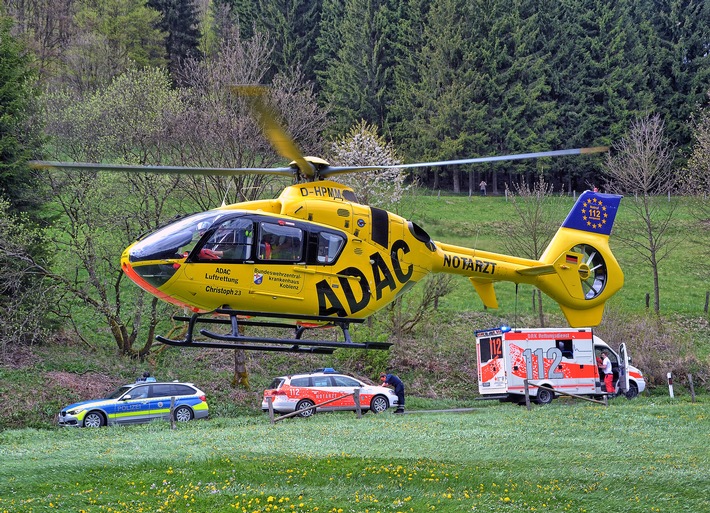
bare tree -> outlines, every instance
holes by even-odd
[[[504,222],[498,231],[507,251],[513,254],[517,254],[532,259],[539,259],[554,235],[559,224],[555,216],[556,211],[554,207],[559,201],[559,197],[553,196],[553,185],[544,181],[544,177],[541,173],[537,182],[530,186],[526,180],[514,185],[512,191],[506,186],[511,201],[517,215],[515,219],[510,219]],[[545,322],[541,291],[537,288],[533,293],[533,305],[537,305],[537,311],[541,328],[545,326]]]
[[[705,107],[692,119],[694,140],[693,151],[687,163],[686,173],[683,178],[682,191],[693,199],[693,207],[697,217],[701,222],[701,230],[710,231],[710,108]]]
[[[179,182],[178,178],[148,174],[102,173],[67,171],[52,171],[45,174],[58,214],[47,241],[54,255],[54,265],[50,268],[37,266],[65,295],[65,299],[49,306],[57,316],[68,320],[83,340],[86,328],[80,323],[87,308],[104,319],[120,353],[142,357],[150,351],[162,305],[136,287],[128,286],[119,264],[119,253],[141,234],[154,228],[181,210],[180,197],[171,194]],[[140,71],[130,71],[116,78],[109,87],[82,98],[68,93],[59,93],[47,97],[47,129],[53,140],[54,157],[88,161],[108,160],[132,164],[156,163],[161,157],[162,140],[167,120],[175,117],[182,107],[166,74],[153,68]],[[133,345],[141,338],[143,345],[137,350]]]
[[[189,60],[183,63],[180,79],[184,86],[182,97],[187,108],[174,125],[173,142],[174,159],[185,165],[220,167],[269,167],[286,164],[264,136],[245,99],[238,96],[232,89],[235,84],[260,84],[268,68],[268,59],[271,51],[267,37],[259,33],[249,40],[242,39],[235,30],[232,37],[223,41],[218,52],[202,60]],[[320,135],[325,123],[326,113],[318,108],[312,85],[304,83],[302,74],[296,70],[290,73],[276,75],[270,87],[271,100],[286,130],[306,153],[321,151]],[[253,200],[263,196],[265,189],[275,181],[274,177],[266,175],[239,175],[231,177],[194,175],[185,182],[185,192],[204,209],[216,207],[222,202]]]
[[[10,212],[10,203],[0,197],[0,309],[3,313],[3,321],[0,325],[0,361],[5,361],[11,353],[9,346],[22,343],[29,344],[43,341],[48,333],[44,322],[47,305],[53,301],[52,293],[54,288],[49,280],[43,280],[42,266],[48,265],[44,262],[38,264],[36,260],[42,252],[37,252],[37,247],[42,247],[44,240],[41,230],[33,227],[27,216],[15,215]]]
[[[666,141],[664,124],[659,115],[649,115],[632,123],[628,135],[613,147],[613,152],[608,155],[605,164],[606,182],[605,186],[608,191],[626,195],[623,207],[633,212],[630,221],[621,220],[615,234],[618,239],[630,247],[648,263],[652,271],[654,295],[654,312],[660,313],[660,293],[659,264],[672,250],[670,227],[678,204],[670,195],[676,191],[678,176],[673,168],[673,147]]]

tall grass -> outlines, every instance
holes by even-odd
[[[618,398],[607,408],[598,405],[557,403],[529,411],[512,405],[488,404],[466,414],[367,415],[358,420],[352,413],[319,414],[310,419],[293,419],[271,426],[265,417],[195,421],[171,431],[168,423],[158,422],[144,426],[36,431],[30,429],[0,432],[0,511],[153,512],[421,512],[498,511],[647,512],[710,511],[710,499],[708,495],[710,407],[705,403],[642,398],[630,402]]]

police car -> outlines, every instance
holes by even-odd
[[[58,418],[59,426],[100,427],[105,425],[142,423],[157,419],[170,420],[171,399],[175,397],[174,416],[176,421],[184,422],[209,416],[205,393],[190,383],[172,382],[150,382],[140,381],[135,383],[122,386],[104,398],[84,401],[72,404],[62,409]]]
[[[277,377],[264,392],[262,411],[269,411],[268,398],[272,399],[274,412],[283,414],[305,409],[299,416],[304,417],[310,417],[317,411],[356,410],[353,393],[358,388],[362,411],[380,413],[398,404],[398,398],[392,389],[383,386],[369,385],[350,376],[338,373],[333,368],[327,368],[311,373]],[[322,406],[311,409],[307,408],[335,399],[334,401]]]

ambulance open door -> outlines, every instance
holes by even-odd
[[[617,385],[619,389],[619,393],[627,393],[629,389],[629,372],[628,372],[630,361],[625,343],[622,343],[619,348],[619,377]]]

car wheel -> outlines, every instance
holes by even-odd
[[[378,395],[373,397],[370,404],[370,409],[374,414],[383,412],[387,410],[389,406],[388,399],[384,396]]]
[[[83,423],[84,427],[92,427],[92,428],[105,426],[106,422],[104,415],[100,412],[96,411],[89,411],[84,418]]]
[[[537,396],[536,401],[538,404],[545,405],[551,403],[554,397],[554,393],[550,390],[539,388],[537,392]]]
[[[626,393],[625,395],[627,399],[632,399],[638,396],[639,392],[637,384],[633,382],[629,382],[629,388]]]
[[[185,406],[181,406],[176,408],[174,412],[174,417],[176,421],[181,422],[187,422],[193,419],[193,415],[191,409]]]
[[[314,406],[316,404],[312,400],[308,399],[304,399],[299,402],[296,407],[296,411],[297,411]],[[305,418],[309,417],[315,414],[315,408],[311,408],[304,411],[298,414],[299,417]]]

